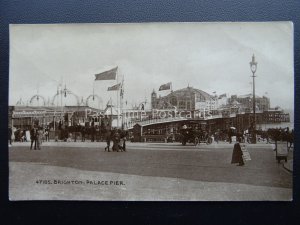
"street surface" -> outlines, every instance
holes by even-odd
[[[246,145],[252,160],[246,162],[245,166],[238,166],[230,164],[233,144],[224,143],[207,145],[201,144],[196,147],[191,145],[183,146],[179,143],[127,143],[127,152],[104,152],[105,142],[47,142],[42,144],[42,150],[29,150],[30,143],[15,143],[9,148],[10,174],[10,200],[51,199],[80,200],[201,200],[216,201],[231,200],[292,200],[292,173],[285,170],[282,163],[278,164],[275,159],[275,153],[270,144]]]

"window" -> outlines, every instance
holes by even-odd
[[[191,103],[192,102],[188,101],[186,103],[186,109],[189,110],[191,109]]]
[[[201,102],[205,101],[205,98],[200,94],[196,94],[196,102]]]
[[[186,102],[184,101],[179,101],[179,109],[185,109],[186,107]]]

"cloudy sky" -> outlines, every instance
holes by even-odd
[[[117,81],[100,81],[94,82],[95,74],[119,66],[119,80],[124,75],[125,85],[125,100],[130,104],[138,104],[146,99],[150,103],[150,96],[153,89],[163,96],[169,92],[158,92],[159,85],[172,81],[174,91],[189,86],[203,90],[211,94],[215,91],[219,95],[224,93],[241,95],[252,93],[251,74],[249,63],[254,53],[258,63],[256,83],[256,94],[260,96],[265,95],[270,98],[272,107],[279,105],[286,109],[292,109],[294,100],[293,47],[293,25],[284,21],[277,23],[157,23],[135,24],[84,24],[38,25],[10,25],[10,69],[9,104],[14,106],[21,97],[25,103],[37,93],[50,100],[56,94],[59,83],[61,83],[81,98],[86,98],[92,94],[94,85],[96,94],[101,97],[105,105],[111,96],[115,102],[116,92],[107,92],[107,87],[113,85]],[[69,104],[76,99],[70,95],[63,99]]]

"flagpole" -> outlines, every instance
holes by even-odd
[[[123,126],[124,122],[124,118],[123,105],[124,89],[124,73],[122,77],[121,93],[122,95],[120,96],[121,106],[121,128],[124,129],[124,124]]]
[[[63,91],[62,86],[63,88],[63,78],[61,78],[61,83],[60,94],[61,100],[60,98],[61,102],[61,114],[60,116],[61,126],[63,122],[63,98],[62,97]]]
[[[117,128],[119,128],[119,87],[117,90]],[[119,69],[118,67],[117,74],[117,84],[119,84]]]
[[[110,98],[110,102],[111,114],[110,128],[111,131],[112,129],[112,123],[113,117],[112,104],[112,98]]]

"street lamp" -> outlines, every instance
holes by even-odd
[[[255,61],[255,57],[253,53],[252,60],[250,63],[250,68],[252,72],[253,84],[253,139],[252,143],[256,144],[256,136],[255,132],[256,128],[256,108],[255,91],[255,73],[257,69],[257,64],[259,64]]]

